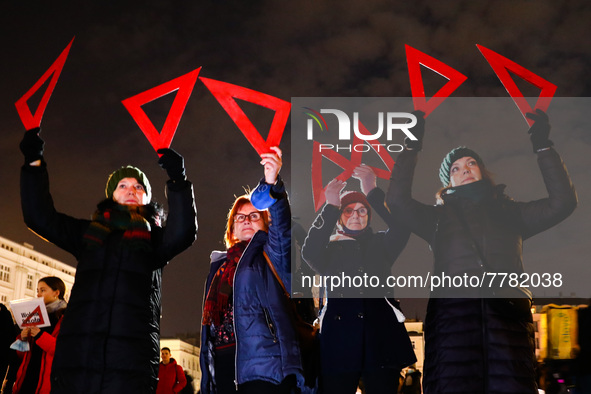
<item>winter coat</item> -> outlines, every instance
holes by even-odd
[[[159,364],[158,383],[156,394],[172,394],[179,393],[184,388],[187,383],[185,375],[182,367],[178,365],[175,359],[171,358],[169,364],[163,364],[162,362]]]
[[[444,204],[436,206],[424,205],[411,198],[411,186],[417,155],[415,151],[405,151],[397,158],[386,202],[393,213],[404,218],[413,232],[428,242],[434,254],[434,272],[451,276],[465,274],[482,276],[483,272],[522,273],[522,241],[555,225],[570,215],[576,206],[577,198],[566,169],[559,156],[553,149],[538,153],[538,164],[550,197],[530,202],[515,202],[502,194],[503,187],[497,187],[491,195],[479,203],[450,194],[444,196]],[[532,316],[527,309],[519,316],[509,314],[507,305],[501,310],[496,306],[500,300],[484,299],[479,289],[473,289],[473,293],[462,293],[466,298],[436,298],[433,293],[428,306],[425,326],[426,348],[423,385],[425,393],[537,393],[534,370],[535,360]],[[474,240],[484,256],[485,267],[480,267],[479,258],[470,238]],[[470,229],[470,236],[461,224],[457,212],[461,212]]]
[[[403,322],[399,303],[392,298],[392,289],[367,286],[349,286],[331,289],[329,281],[327,288],[328,301],[321,314],[320,348],[321,354],[321,368],[323,375],[384,368],[401,369],[416,362],[416,358],[408,335],[404,325],[397,317],[397,312]],[[384,232],[373,233],[368,223],[365,232],[355,239],[342,235],[331,235],[340,216],[339,208],[327,203],[311,228],[302,248],[302,257],[319,275],[334,275],[342,279],[342,275],[353,277],[377,276],[383,284],[391,273],[392,265],[407,243],[410,233],[409,229],[394,220],[387,211],[383,213],[384,201],[384,191],[374,188],[367,197],[374,212],[379,212],[389,225],[389,229]]]
[[[290,235],[291,217],[289,204],[283,183],[279,180],[272,188],[271,194],[276,200],[269,210],[271,219],[268,232],[258,231],[250,241],[236,267],[233,285],[233,313],[236,344],[236,384],[242,384],[256,379],[279,384],[289,375],[296,375],[298,385],[302,386],[303,378],[298,341],[288,313],[289,304],[283,290],[268,265],[262,252],[266,252],[282,280],[287,290],[291,295],[291,242]],[[204,394],[215,394],[214,356],[209,325],[202,325],[200,365],[202,374],[200,391]],[[205,296],[209,290],[213,277],[226,259],[225,252],[213,252],[211,265],[205,288]]]
[[[11,313],[3,303],[0,303],[0,376],[6,376],[7,381],[6,383],[8,388],[12,387],[16,377],[16,372],[18,369],[21,361],[17,355],[16,351],[10,348],[10,345],[14,342],[14,338],[19,334],[18,326],[14,323],[13,318]]]
[[[42,349],[41,365],[38,384],[34,394],[49,394],[51,389],[50,377],[56,346],[56,339],[60,331],[61,324],[63,317],[63,309],[59,314],[59,318],[56,317],[57,321],[53,326],[51,333],[47,331],[43,331],[34,339],[34,343],[30,346],[37,346]],[[12,393],[16,394],[20,393],[31,359],[32,351],[25,352],[17,352],[22,361],[18,370]],[[19,333],[17,340],[21,338]],[[50,318],[54,317],[50,315]]]
[[[161,308],[162,270],[169,260],[190,246],[196,237],[196,218],[192,186],[189,182],[168,182],[168,201],[169,209],[167,225],[163,228],[151,222],[150,240],[151,250],[132,248],[123,239],[123,230],[113,230],[106,238],[102,247],[89,248],[83,238],[91,220],[77,219],[55,211],[49,189],[49,181],[45,163],[38,167],[24,165],[21,172],[21,196],[24,219],[31,230],[74,255],[78,261],[75,281],[68,306],[68,313],[64,317],[54,359],[52,374],[52,393],[151,393],[156,390],[159,360],[159,323]]]

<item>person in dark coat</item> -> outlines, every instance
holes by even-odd
[[[3,303],[0,303],[0,378],[2,382],[0,385],[0,392],[8,394],[8,393],[12,393],[12,389],[14,382],[16,379],[16,373],[20,364],[20,360],[15,350],[11,349],[10,346],[13,342],[19,331],[17,326],[14,321],[11,313]]]
[[[320,344],[321,369],[320,393],[355,393],[361,377],[366,393],[396,393],[398,386],[398,377],[401,369],[417,361],[410,340],[403,323],[404,319],[398,302],[379,285],[378,288],[347,286],[331,288],[331,283],[327,283],[327,303],[321,313]],[[410,233],[406,227],[396,221],[384,207],[384,192],[376,186],[376,176],[368,166],[363,165],[355,169],[354,176],[360,179],[363,193],[350,191],[340,194],[346,183],[335,179],[328,184],[325,191],[326,204],[309,231],[302,249],[302,257],[320,276],[350,277],[377,276],[385,283],[387,276],[391,275],[391,267],[407,243]],[[384,218],[389,227],[387,231],[374,233],[370,226],[372,208]]]
[[[183,388],[179,393],[180,394],[193,394],[195,393],[193,385],[194,378],[185,370],[184,372],[186,383],[186,384]]]
[[[56,345],[56,339],[60,331],[61,322],[67,306],[65,299],[66,287],[64,282],[59,277],[49,276],[39,280],[37,288],[37,296],[42,297],[49,317],[50,326],[41,328],[36,326],[23,328],[16,341],[27,342],[27,350],[19,351],[19,355],[22,359],[13,388],[13,394],[49,394],[51,389],[50,376]]]
[[[304,381],[299,344],[289,313],[289,301],[270,267],[272,263],[286,290],[291,295],[291,240],[290,236],[291,218],[289,203],[284,184],[278,174],[282,164],[281,151],[276,147],[272,147],[273,153],[266,153],[261,155],[265,176],[251,195],[243,195],[236,199],[228,215],[225,238],[227,252],[212,251],[210,272],[206,281],[201,336],[200,366],[202,375],[200,391],[204,394],[257,393],[288,394],[298,386],[302,389]],[[253,204],[257,199],[264,202],[269,210],[257,209]]]
[[[151,188],[147,177],[138,169],[132,166],[122,167],[111,174],[106,187],[106,199],[99,204],[92,220],[74,218],[56,211],[50,194],[47,166],[43,158],[44,143],[37,128],[27,131],[20,146],[26,160],[21,172],[21,198],[24,220],[28,227],[37,234],[74,255],[78,261],[75,281],[69,301],[68,312],[64,317],[57,343],[51,378],[52,393],[152,393],[156,390],[159,359],[159,323],[161,307],[162,270],[169,260],[190,246],[196,238],[196,216],[192,185],[186,180],[183,157],[171,149],[161,149],[159,163],[167,172],[171,180],[167,181],[169,211],[167,223],[163,226],[163,212],[161,206],[151,201]]]
[[[413,131],[418,141],[407,141],[407,148],[397,157],[386,202],[392,212],[403,217],[414,233],[428,242],[434,254],[434,274],[453,276],[481,276],[485,273],[523,273],[522,254],[522,242],[562,221],[572,213],[577,204],[577,197],[564,164],[548,138],[550,128],[546,114],[540,110],[526,115],[535,121],[529,132],[548,194],[546,198],[529,202],[516,202],[503,193],[504,185],[494,185],[480,155],[465,147],[456,148],[445,157],[440,169],[440,178],[444,187],[439,193],[440,201],[435,207],[423,204],[411,198],[411,186],[418,153],[421,149],[424,124],[423,113],[417,113],[419,121]],[[534,331],[529,299],[491,299],[485,286],[484,290],[477,288],[460,289],[455,293],[432,292],[427,311],[425,327],[426,343],[423,387],[424,393],[537,393],[535,378]],[[520,289],[513,288],[516,295]]]
[[[416,365],[412,365],[407,371],[403,380],[402,387],[400,391],[401,394],[422,394],[421,385],[421,375],[422,375],[420,371],[416,369]]]

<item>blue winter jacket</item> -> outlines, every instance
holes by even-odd
[[[288,314],[289,302],[283,290],[270,269],[262,251],[267,254],[274,265],[288,292],[291,292],[291,269],[290,265],[291,243],[290,231],[291,225],[291,212],[283,183],[280,179],[271,189],[271,196],[276,200],[272,206],[268,208],[271,218],[268,233],[259,230],[252,238],[237,265],[234,280],[234,327],[236,342],[236,385],[255,380],[261,380],[279,384],[289,375],[296,375],[299,387],[303,385],[303,379],[298,342]],[[201,390],[202,394],[216,394],[213,361],[213,349],[210,340],[210,326],[203,325],[201,335],[201,349],[200,364],[202,373]],[[206,281],[205,296],[208,291],[214,275],[226,259],[226,253],[213,251],[210,272]],[[259,187],[266,185],[262,181]]]

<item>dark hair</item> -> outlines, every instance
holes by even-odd
[[[43,282],[49,286],[53,291],[58,291],[60,292],[58,296],[59,299],[64,300],[66,289],[65,283],[60,278],[53,276],[48,276],[43,278],[42,278],[37,282]]]
[[[169,352],[170,354],[171,352],[170,348],[166,347],[164,347],[160,350],[162,351],[166,351],[165,350]]]

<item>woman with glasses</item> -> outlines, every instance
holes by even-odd
[[[346,183],[335,179],[328,184],[325,191],[326,203],[310,230],[302,248],[302,257],[326,282],[328,300],[321,314],[320,348],[321,358],[320,393],[355,394],[361,378],[367,394],[397,393],[399,372],[403,368],[416,362],[411,343],[403,323],[404,319],[398,302],[391,298],[392,293],[380,285],[374,288],[376,277],[384,284],[394,262],[408,241],[410,232],[395,220],[384,207],[384,192],[376,186],[376,177],[370,167],[363,165],[355,169],[353,176],[360,180],[362,193],[354,191],[340,193]],[[384,219],[390,228],[386,231],[374,233],[370,227],[372,209]],[[334,286],[339,278],[342,286]]]
[[[281,152],[278,147],[272,147],[273,153],[261,154],[265,176],[253,194],[240,196],[235,201],[228,215],[225,239],[227,251],[212,251],[210,272],[206,284],[202,326],[200,363],[202,373],[201,392],[205,394],[246,393],[289,393],[303,381],[298,342],[288,314],[286,297],[270,266],[273,265],[286,288],[290,292],[291,215],[285,187],[278,174],[282,165]],[[251,196],[253,201],[262,196],[269,210],[258,210],[251,202]]]

